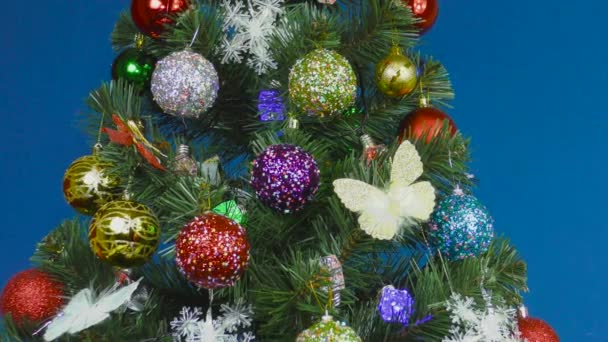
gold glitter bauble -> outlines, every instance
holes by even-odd
[[[325,49],[316,49],[296,61],[289,73],[289,97],[292,104],[302,113],[312,116],[324,117],[339,114],[349,109],[355,103],[357,95],[357,78],[354,70],[349,62],[345,57],[334,51]]]
[[[89,228],[89,239],[91,247],[96,255],[102,260],[114,266],[125,268],[142,265],[150,259],[158,247],[160,236],[160,226],[157,218],[150,208],[142,204],[128,200],[111,201],[99,209],[94,215]]]
[[[320,322],[299,334],[295,342],[362,342],[362,340],[353,329],[340,322],[333,320],[332,316],[325,315]]]
[[[376,67],[376,81],[378,89],[387,96],[394,97],[400,97],[410,93],[416,87],[417,81],[417,69],[414,63],[408,57],[404,55],[398,46],[394,46],[388,56],[379,62]]]
[[[101,161],[97,155],[93,154],[82,157],[74,161],[66,171],[63,180],[63,190],[66,201],[75,209],[79,212],[86,215],[92,215],[104,204],[116,198],[120,191],[117,187],[119,184],[118,178],[110,173],[111,164],[106,163]]]

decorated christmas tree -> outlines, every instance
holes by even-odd
[[[437,0],[220,0],[132,0],[131,8],[119,17],[111,37],[117,56],[111,68],[112,79],[90,93],[87,102],[90,112],[85,125],[94,142],[90,153],[68,165],[62,185],[66,200],[79,215],[65,221],[40,241],[32,258],[35,267],[15,275],[4,288],[0,301],[8,341],[508,341],[552,342],[560,340],[547,323],[527,315],[521,293],[526,291],[526,265],[509,241],[496,235],[490,211],[474,196],[475,178],[469,171],[469,142],[446,111],[453,93],[446,69],[437,61],[416,51],[421,35],[433,26],[438,12]]]

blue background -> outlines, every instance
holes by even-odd
[[[558,0],[516,1],[442,0],[438,22],[422,41],[422,49],[442,61],[450,72],[457,96],[451,113],[462,131],[473,138],[474,172],[481,181],[477,194],[493,212],[499,233],[510,237],[528,263],[530,292],[526,297],[531,314],[549,321],[565,341],[608,341],[607,288],[608,253],[606,249],[608,230],[605,195],[608,191],[605,168],[608,164],[606,149],[608,125],[606,99],[608,49],[605,44],[607,3],[601,0],[578,2]],[[77,114],[86,109],[83,102],[88,92],[108,78],[113,55],[108,38],[120,11],[130,5],[128,1],[90,0],[84,1],[49,0],[45,1],[8,1],[3,5],[2,36],[0,62],[0,146],[2,164],[0,182],[2,192],[0,240],[0,282],[4,283],[16,272],[26,268],[35,243],[62,220],[74,214],[62,198],[61,183],[64,170],[74,159],[91,151],[89,141],[77,127]]]

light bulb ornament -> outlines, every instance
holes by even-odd
[[[340,291],[345,289],[345,282],[342,265],[337,256],[335,255],[327,255],[329,256],[322,257],[320,262],[323,268],[327,270],[329,274],[329,279],[332,285],[323,289],[327,291],[333,307],[338,307],[341,303],[341,296]]]
[[[184,144],[180,144],[178,148],[178,152],[174,158],[173,165],[173,172],[180,176],[189,176],[193,177],[197,176],[198,172],[198,167],[196,161],[192,158],[190,154],[190,150],[189,146]]]
[[[362,134],[360,138],[361,142],[363,146],[363,152],[361,158],[369,166],[373,160],[375,160],[386,152],[388,150],[384,144],[377,144],[370,135],[366,134]]]

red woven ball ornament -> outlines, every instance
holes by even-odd
[[[518,317],[518,324],[521,335],[522,340],[526,340],[529,342],[559,342],[560,340],[558,336],[551,326],[547,324],[547,323],[540,319],[529,317]]]
[[[26,320],[36,322],[46,320],[56,315],[64,304],[64,298],[63,285],[51,278],[48,274],[36,269],[31,269],[15,274],[9,281],[4,289],[0,298],[0,313],[5,314],[11,314],[13,321],[18,325],[22,325]]]
[[[176,240],[176,262],[179,268],[188,280],[201,287],[208,289],[220,288],[232,286],[242,275],[246,269],[250,258],[249,252],[250,248],[245,229],[236,222],[224,216],[213,213],[207,213],[194,219],[183,227]]]

